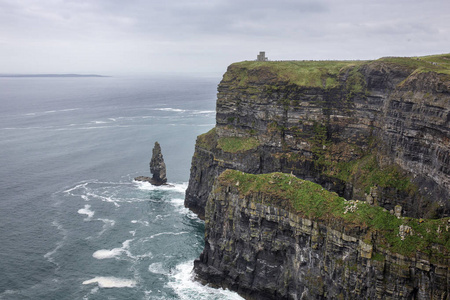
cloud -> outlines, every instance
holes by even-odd
[[[316,1],[296,0],[259,1],[227,0],[131,0],[127,1],[117,0],[0,0],[0,58],[0,69],[9,72],[79,71],[108,72],[135,71],[200,71],[223,70],[233,61],[254,58],[258,51],[265,50],[271,59],[364,59],[390,55],[406,56],[449,52],[450,23],[446,12],[450,10],[450,2],[433,0],[428,1],[406,0],[391,1],[385,0],[320,0]]]

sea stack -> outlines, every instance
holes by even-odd
[[[150,183],[156,186],[165,185],[167,181],[166,172],[166,167],[161,150],[161,145],[157,142],[155,142],[155,145],[152,151],[152,157],[150,163],[150,171],[153,177],[141,176],[137,177],[133,180],[140,181],[145,181]]]
[[[155,185],[161,185],[166,184],[167,180],[166,175],[166,167],[161,150],[160,144],[156,141],[152,153],[152,157],[150,163],[150,171],[152,175],[152,179],[151,183]]]

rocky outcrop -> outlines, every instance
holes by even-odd
[[[365,62],[242,62],[230,66],[218,87],[216,127],[197,138],[185,204],[205,220],[205,248],[195,266],[195,272],[201,281],[235,290],[250,299],[449,299],[450,160],[450,54],[418,58],[387,58]],[[321,185],[310,190],[302,188],[314,183]]]
[[[450,80],[446,63],[449,57],[444,55],[434,59],[443,60],[438,66],[430,63],[430,58],[413,59],[409,58],[386,58],[369,62],[246,62],[234,64],[229,67],[218,87],[216,126],[214,130],[198,138],[192,163],[190,180],[186,195],[185,205],[202,216],[215,178],[228,168],[256,174],[279,171],[318,183],[330,191],[334,191],[347,199],[364,200],[369,199],[375,204],[391,210],[400,204],[403,216],[429,218],[444,217],[450,215],[450,134],[449,130],[450,114]],[[251,147],[239,147],[252,140]]]
[[[237,291],[247,299],[450,299],[449,247],[444,245],[450,236],[448,219],[436,221],[401,220],[379,208],[372,208],[364,202],[350,202],[329,193],[311,183],[301,181],[289,175],[271,174],[260,178],[229,170],[220,175],[207,202],[205,214],[206,231],[205,236],[205,247],[199,259],[194,263],[198,280]],[[299,194],[313,192],[319,197],[312,197],[317,209],[312,208],[307,196],[293,197],[290,188]],[[368,221],[369,218],[386,220],[384,225]]]
[[[160,144],[156,141],[154,147],[152,151],[152,157],[150,163],[150,172],[152,175],[152,177],[140,176],[135,178],[136,181],[145,181],[157,186],[163,185],[167,183],[166,170],[166,166],[162,154]]]

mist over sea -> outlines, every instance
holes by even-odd
[[[216,90],[220,77],[180,76],[169,76],[82,78],[0,78],[0,299],[240,299],[236,294],[203,286],[192,280],[193,260],[198,257],[203,247],[204,224],[183,205],[196,136],[214,127]],[[133,178],[140,175],[150,176],[149,169],[152,148],[156,140],[161,144],[170,187],[154,187],[149,184],[133,182]]]

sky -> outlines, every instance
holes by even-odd
[[[92,73],[105,75],[165,72],[189,73],[194,72],[223,73],[229,64],[239,61],[255,59],[259,51],[266,51],[266,56],[271,60],[294,60],[375,59],[386,56],[415,56],[450,53],[450,1],[446,0],[275,0],[120,0],[0,0],[0,73]]]

